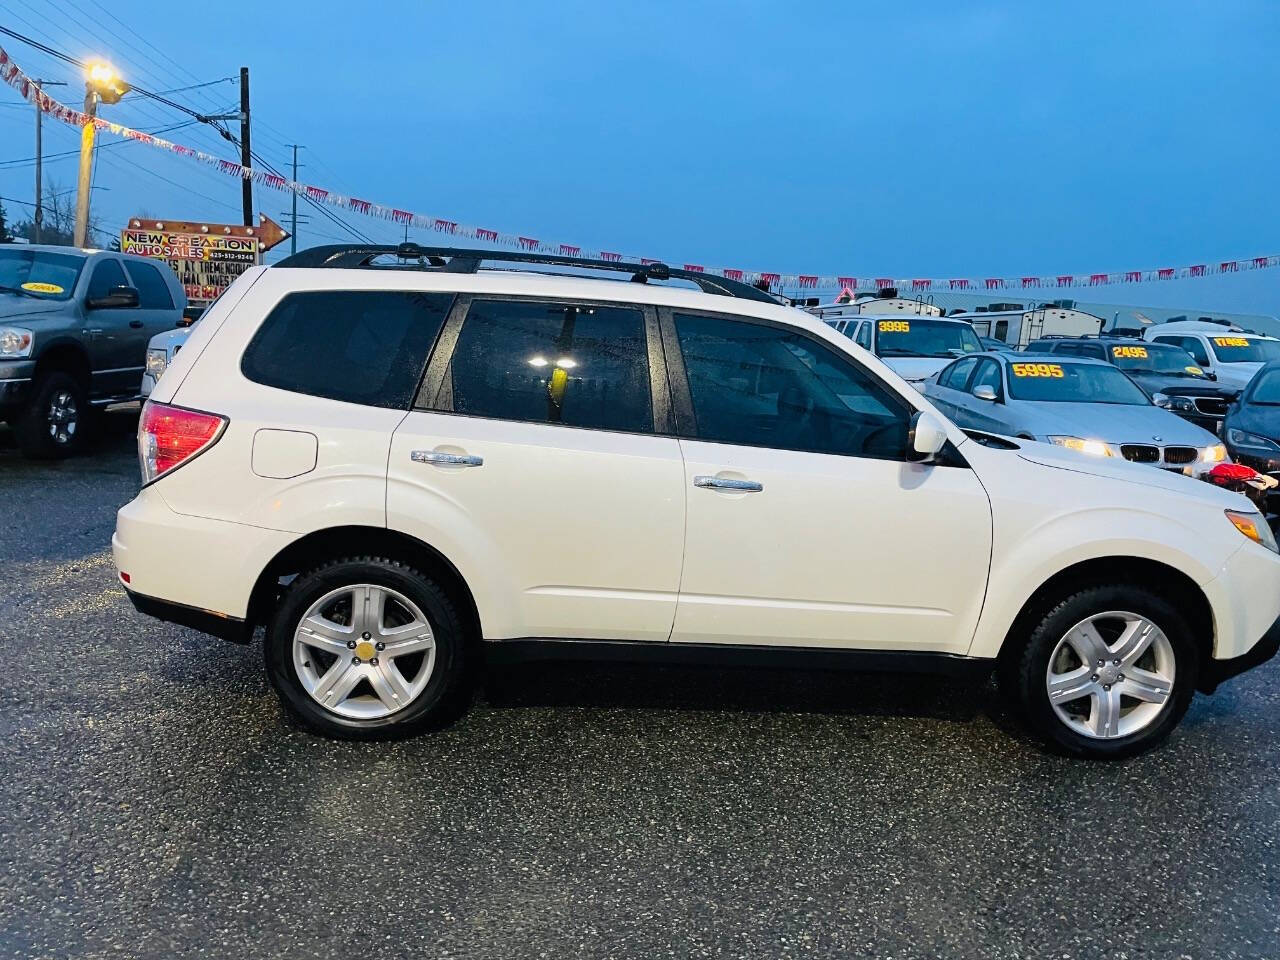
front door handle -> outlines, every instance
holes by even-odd
[[[143,321],[139,320],[131,320],[129,323],[130,328],[139,329],[143,327]]]
[[[693,483],[695,487],[704,488],[730,490],[740,492],[763,492],[763,485],[758,482],[747,480],[741,480],[705,475],[699,475],[694,477]]]
[[[435,451],[415,450],[410,452],[412,462],[475,467],[483,465],[483,458],[479,456],[452,454]]]

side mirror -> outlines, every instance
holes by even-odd
[[[972,392],[975,397],[984,401],[993,402],[997,400],[997,395],[993,387],[988,384],[978,384]]]
[[[1211,370],[1205,370],[1205,376],[1212,381],[1216,381],[1218,378],[1217,374]]]
[[[87,309],[127,308],[138,308],[140,301],[139,294],[136,288],[121,285],[112,287],[106,296],[87,299],[85,305]]]
[[[907,455],[909,461],[926,463],[931,462],[942,450],[948,439],[943,425],[933,414],[920,411],[913,416],[908,436]]]

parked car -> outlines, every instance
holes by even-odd
[[[1280,361],[1271,361],[1262,367],[1231,407],[1225,419],[1223,435],[1230,455],[1237,462],[1247,465],[1264,474],[1280,477]],[[1271,500],[1273,507],[1277,506],[1274,495]]]
[[[1137,338],[1047,338],[1031,343],[1026,351],[1104,360],[1118,367],[1146,393],[1154,403],[1215,434],[1220,434],[1222,421],[1228,405],[1238,392],[1236,388],[1220,385],[1203,370],[1185,350],[1172,344],[1148,342]]]
[[[952,363],[925,387],[926,396],[961,427],[1055,444],[1084,454],[1118,458],[1198,476],[1226,458],[1226,449],[1214,435],[1153,404],[1149,397],[1113,365],[1097,360],[1017,354],[989,354]]]
[[[141,257],[110,252],[42,245],[0,246],[0,415],[12,425],[20,450],[27,456],[50,458],[70,455],[83,443],[89,409],[136,398],[149,338],[162,330],[176,327],[185,305],[185,294],[175,275],[165,266]]]
[[[1150,342],[1169,344],[1180,347],[1192,355],[1197,366],[1216,378],[1224,386],[1238,391],[1244,388],[1263,363],[1280,358],[1280,340],[1225,327],[1218,324],[1193,321],[1178,321],[1151,326],[1144,333],[1144,339]]]
[[[1097,758],[1134,754],[1170,733],[1194,694],[1273,656],[1280,643],[1280,556],[1263,518],[1244,496],[1111,458],[1082,456],[1046,445],[969,437],[882,362],[805,313],[781,306],[750,286],[655,264],[640,267],[523,253],[342,245],[311,250],[242,274],[196,327],[145,404],[138,433],[143,489],[119,511],[112,549],[120,580],[139,611],[245,643],[264,626],[266,671],[287,710],[300,725],[331,736],[364,739],[407,735],[445,722],[465,706],[473,671],[482,661],[599,658],[941,671],[984,676],[993,669],[1039,733],[1066,751]],[[480,267],[513,262],[618,272],[640,283]],[[1147,400],[1116,368],[1098,362],[1095,369]],[[380,266],[394,253],[420,265]],[[659,284],[666,279],[695,283],[701,292]]]
[[[148,342],[143,373],[140,388],[140,396],[144,398],[149,397],[158,381],[172,359],[186,343],[191,331],[191,326],[183,326],[167,330],[157,334]]]
[[[984,351],[984,347],[968,322],[943,317],[905,316],[888,317],[873,315],[862,318],[830,319],[826,322],[878,357],[888,366],[918,389],[922,389],[923,383],[949,361],[959,356]]]

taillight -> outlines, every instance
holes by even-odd
[[[191,459],[217,442],[229,420],[223,416],[149,401],[144,404],[139,424],[138,441],[141,471],[144,485]]]

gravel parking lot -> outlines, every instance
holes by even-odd
[[[914,677],[593,666],[519,668],[493,677],[473,712],[445,733],[401,744],[334,744],[289,729],[264,678],[259,653],[137,616],[116,584],[108,547],[116,510],[138,487],[132,433],[137,412],[112,413],[94,453],[62,464],[24,462],[0,427],[0,485],[6,516],[0,535],[0,630],[12,654],[0,685],[0,955],[22,957],[316,956],[441,957],[697,956],[1274,957],[1280,954],[1280,666],[1270,664],[1197,701],[1166,747],[1122,765],[1085,764],[1047,755],[1018,731],[989,688]]]

